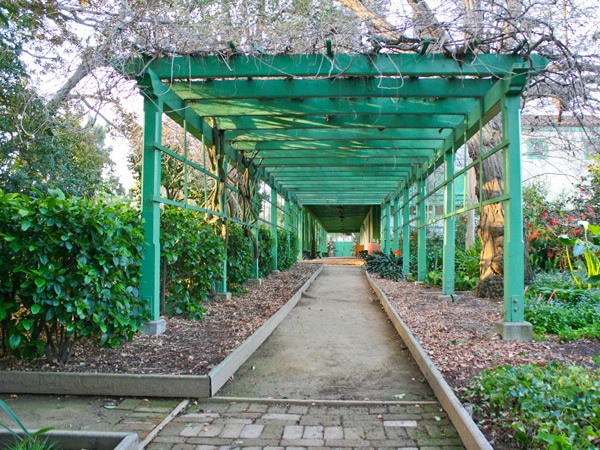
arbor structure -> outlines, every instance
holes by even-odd
[[[256,198],[259,181],[269,186],[273,216],[270,225],[277,225],[278,195],[285,199],[284,209],[300,229],[298,217],[310,217],[328,232],[358,232],[370,214],[370,226],[380,228],[385,252],[391,249],[392,222],[396,222],[395,233],[403,232],[406,261],[409,226],[418,228],[418,280],[426,275],[426,227],[443,220],[444,236],[444,295],[454,295],[454,217],[469,209],[500,202],[505,203],[504,243],[505,267],[511,267],[504,279],[505,317],[500,329],[506,339],[530,338],[531,330],[523,320],[523,250],[520,163],[520,96],[529,78],[545,67],[545,59],[532,55],[527,60],[515,55],[472,55],[458,59],[439,54],[413,53],[335,54],[328,43],[323,54],[277,55],[248,55],[152,58],[133,61],[126,72],[136,79],[145,99],[145,118],[142,199],[147,248],[141,293],[153,306],[158,304],[159,204],[166,203],[195,208],[220,217],[227,217],[225,193],[229,188],[228,163],[256,182],[248,184],[250,198]],[[177,159],[192,169],[205,170],[162,144],[161,130],[163,113],[182,125],[187,133],[202,141],[215,156],[210,176],[215,179],[215,201],[201,205],[174,202],[161,195],[161,159],[166,156]],[[479,198],[478,204],[457,208],[454,199],[455,179],[499,152],[504,160],[504,191],[493,198]],[[502,139],[494,148],[480,152],[480,156],[461,170],[455,171],[454,157],[458,149],[497,115],[501,117]],[[443,181],[426,189],[426,179],[442,166],[444,171]],[[430,202],[440,192],[444,192],[443,212],[431,208]]]

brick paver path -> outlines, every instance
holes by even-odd
[[[186,413],[174,419],[159,435],[147,449],[154,450],[193,450],[236,449],[272,449],[359,448],[390,448],[408,450],[456,450],[464,448],[454,428],[444,412],[436,402],[425,402],[421,404],[326,404],[270,404],[258,400],[250,402],[218,401],[203,402],[188,409]]]

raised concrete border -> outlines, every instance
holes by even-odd
[[[383,291],[376,285],[367,272],[365,272],[368,281],[381,303],[383,308],[402,339],[409,349],[412,355],[434,392],[441,405],[450,418],[467,450],[494,450],[487,440],[481,431],[473,421],[441,374],[424,351],[415,337],[394,309]]]
[[[78,431],[73,431],[51,430],[40,436],[45,439],[50,443],[54,444],[55,448],[68,450],[81,449],[118,450],[138,450],[138,436],[134,433],[112,432]],[[14,435],[5,429],[0,432],[0,447],[4,448],[10,445],[14,440]],[[19,435],[23,435],[23,430],[12,430]]]
[[[226,358],[209,373],[211,384],[211,390],[209,396],[214,396],[232,376],[262,344],[272,333],[275,329],[285,318],[296,305],[304,293],[310,286],[323,269],[322,264],[315,272],[300,288],[288,302],[284,305],[257,330]]]
[[[151,397],[178,398],[194,396],[202,397],[210,393],[210,380],[208,376],[178,375],[122,374],[77,373],[2,371],[0,375],[0,393],[7,393],[74,395],[95,395],[118,396]]]
[[[265,340],[289,313],[322,270],[322,265],[315,272],[308,281],[304,283],[289,301],[284,305],[254,333],[207,375],[173,375],[85,373],[0,371],[0,393],[18,394],[93,395],[171,398],[205,398],[213,396]]]

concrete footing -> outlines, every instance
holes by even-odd
[[[166,333],[166,319],[157,319],[159,320],[151,321],[147,322],[142,325],[142,332],[147,335],[158,335]]]
[[[524,342],[533,340],[533,327],[531,323],[525,321],[521,322],[507,322],[499,321],[495,323],[495,328],[498,333],[502,335],[503,340],[507,341],[509,340],[520,341],[524,341]]]
[[[232,296],[231,292],[221,292],[213,294],[212,298],[215,300],[220,301],[230,301],[232,297]]]
[[[262,286],[263,282],[263,279],[261,278],[256,278],[254,279],[250,279],[246,281],[246,284],[249,285]]]

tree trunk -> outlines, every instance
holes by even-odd
[[[504,212],[502,203],[494,203],[481,208],[481,215],[478,230],[478,234],[482,243],[482,250],[480,258],[480,280],[475,293],[481,297],[501,297],[503,293],[503,266],[504,244]],[[480,164],[475,166],[476,180],[481,182],[475,184],[477,197],[482,201],[488,200],[503,195],[503,166],[502,153],[498,152],[487,158]],[[491,149],[501,141],[502,137],[501,119],[497,116],[483,128],[483,144],[480,149],[480,137],[478,133],[468,142],[468,150],[472,161],[480,157],[481,149],[485,151]]]

